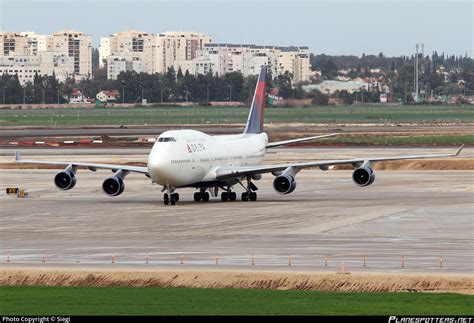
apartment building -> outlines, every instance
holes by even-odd
[[[54,70],[55,75],[62,81],[69,77],[74,77],[78,80],[82,78],[86,78],[91,76],[92,68],[92,37],[85,35],[81,32],[67,30],[55,33],[51,35],[39,35],[33,32],[4,32],[0,33],[0,73],[17,74],[22,84],[33,80],[35,72],[41,75],[52,75]]]
[[[300,82],[309,80],[310,65],[309,60],[309,51],[308,47],[298,47],[292,46],[288,47],[274,46],[261,46],[250,44],[211,44],[204,44],[202,51],[198,52],[201,63],[207,62],[211,70],[220,75],[236,71],[240,72],[245,76],[258,74],[260,66],[265,64],[269,65],[273,76],[282,75],[287,72],[291,74],[294,82]],[[189,70],[190,73],[198,73],[198,70]],[[192,68],[192,64],[185,65]]]
[[[181,61],[181,62],[193,60],[198,57],[198,52],[203,49],[204,45],[211,43],[212,39],[211,37],[200,33],[193,32],[169,31],[158,35],[163,47],[163,53],[162,62],[163,71],[166,71],[169,67],[174,66],[176,61]]]
[[[107,75],[109,79],[116,79],[119,73],[123,71],[133,70],[139,72],[134,68],[140,66],[140,71],[147,73],[165,73],[169,67],[175,66],[175,61],[189,61],[195,59],[198,52],[203,49],[203,45],[212,42],[210,37],[199,33],[191,32],[167,32],[157,35],[133,30],[111,34],[109,37],[102,37],[100,41],[99,56],[101,62],[107,61]]]
[[[99,51],[99,68],[104,68],[106,65],[107,58],[111,55],[110,48],[110,38],[108,37],[102,37],[100,38]]]
[[[68,56],[73,58],[74,64],[74,74],[77,79],[92,77],[92,36],[83,34],[85,33],[70,30],[65,30],[54,33],[46,38],[46,51],[49,51],[59,53],[64,53]]]
[[[19,33],[13,32],[0,32],[0,58],[5,56],[28,55],[29,52],[35,50],[34,48],[30,48],[29,46],[37,48],[36,45],[28,43],[28,37],[23,36]]]
[[[138,72],[143,72],[152,74],[162,72],[160,61],[162,61],[162,48],[159,40],[157,36],[144,32],[131,30],[112,34],[108,37],[102,37],[100,41],[99,56],[101,62],[107,61],[107,75],[108,79],[116,79],[119,73],[132,70]]]

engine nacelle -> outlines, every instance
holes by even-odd
[[[255,175],[251,175],[251,178],[254,180],[259,180],[263,177],[262,176],[261,174],[253,174]]]
[[[109,196],[110,196],[114,197],[119,195],[122,194],[125,188],[124,182],[123,182],[122,178],[121,178],[117,176],[113,176],[109,178],[108,178],[103,182],[102,186],[103,192]]]
[[[273,184],[274,188],[278,193],[283,194],[288,194],[294,191],[296,187],[296,181],[294,176],[287,174],[281,174],[274,179]]]
[[[362,187],[370,185],[374,182],[375,178],[375,174],[372,168],[371,168],[367,166],[364,166],[359,168],[354,171],[352,176],[353,180],[357,185]]]
[[[76,184],[76,179],[74,171],[70,170],[71,169],[67,169],[55,175],[54,182],[57,187],[62,190],[68,190],[73,188]]]

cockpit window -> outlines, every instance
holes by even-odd
[[[157,139],[159,140],[157,141],[162,142],[176,142],[175,138],[171,137],[161,137]]]

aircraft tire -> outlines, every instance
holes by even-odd
[[[197,192],[195,192],[194,195],[194,201],[197,202],[201,201],[202,198],[201,193]]]
[[[227,192],[222,192],[221,195],[221,200],[225,202],[225,201],[229,201],[230,197],[229,198],[229,193]]]

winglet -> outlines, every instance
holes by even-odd
[[[15,152],[15,162],[19,162],[21,158],[20,155],[20,153],[17,149]]]
[[[464,143],[458,150],[455,154],[455,156],[458,156],[460,154],[464,147]]]

